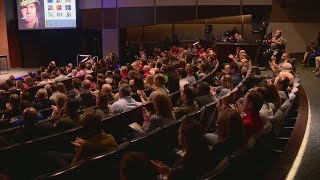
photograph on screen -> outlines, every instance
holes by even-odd
[[[17,1],[19,25],[19,29],[43,29],[45,28],[44,24],[45,18],[44,20],[43,9],[43,0],[19,0]]]
[[[18,20],[19,30],[46,29],[54,29],[77,28],[77,17],[76,15],[77,11],[76,4],[76,0],[17,0]]]

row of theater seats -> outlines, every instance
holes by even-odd
[[[49,151],[72,152],[74,148],[70,141],[82,135],[82,127],[77,127],[72,129],[44,137],[39,138],[23,143],[17,143],[0,149],[0,168],[1,172],[8,174],[14,178],[20,179],[21,178],[31,178],[48,171],[48,169],[45,164],[46,158],[46,153]],[[102,129],[113,135],[119,144],[127,140],[127,136],[131,130],[128,125],[134,122],[141,124],[143,120],[142,107],[138,107],[129,111],[118,114],[106,119],[102,119]],[[160,146],[163,147],[167,147],[166,152],[173,147],[177,147],[177,137],[178,129],[182,120],[177,120],[172,127],[176,127],[176,129],[169,128],[174,135],[167,133],[164,134],[170,135],[163,139],[173,140],[173,146]],[[19,127],[8,129],[0,132],[1,135],[9,138]],[[174,104],[175,106],[180,98],[180,92],[178,91],[170,94],[173,105]],[[215,69],[204,78],[198,81],[199,82],[211,79],[214,75],[217,69]],[[152,112],[153,107],[152,101],[151,103],[146,104],[143,106]],[[194,116],[200,116],[201,110],[196,113],[193,113]],[[28,166],[29,162],[33,162],[33,167]],[[54,121],[54,119],[49,119],[42,121]],[[156,134],[157,131],[153,131],[152,134]],[[210,106],[215,108],[215,104]],[[120,144],[119,148],[123,146]],[[50,112],[46,113],[50,115]],[[187,116],[192,116],[191,114]]]

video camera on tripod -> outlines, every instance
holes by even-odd
[[[269,25],[269,23],[267,22],[263,22],[259,29],[257,30],[253,30],[252,33],[257,34],[259,35],[256,41],[256,43],[260,44],[267,43],[270,38],[271,40],[272,36],[272,32],[268,34],[267,33],[267,29]]]

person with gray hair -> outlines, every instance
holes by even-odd
[[[117,101],[113,103],[111,107],[115,115],[116,114],[121,113],[132,109],[134,108],[142,105],[142,103],[140,102],[135,101],[131,96],[131,89],[129,85],[127,84],[121,84],[119,89],[119,93],[120,99]]]
[[[33,106],[35,109],[39,111],[39,110],[46,109],[51,107],[52,104],[53,106],[53,101],[48,99],[48,94],[46,89],[42,88],[38,90],[35,96],[36,101],[35,102]]]

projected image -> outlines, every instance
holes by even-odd
[[[76,28],[76,21],[77,23],[76,14],[76,0],[17,0],[19,27],[20,30],[45,29],[73,28]]]

